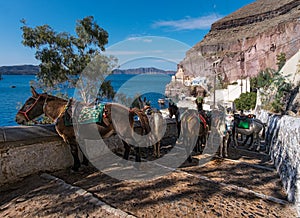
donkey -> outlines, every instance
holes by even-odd
[[[104,108],[102,120],[100,122],[88,124],[80,124],[77,132],[74,131],[74,125],[66,125],[66,121],[70,115],[68,112],[67,108],[75,107],[74,101],[67,100],[43,93],[41,94],[37,93],[33,87],[31,87],[32,96],[27,99],[25,103],[17,113],[15,119],[18,124],[25,124],[29,121],[33,120],[43,114],[51,119],[55,124],[55,128],[57,132],[70,147],[74,162],[72,169],[77,172],[81,164],[78,155],[78,144],[76,137],[78,133],[84,139],[98,139],[99,135],[94,133],[97,131],[103,139],[116,134],[121,138],[125,149],[123,157],[124,159],[128,160],[131,146],[125,141],[129,141],[136,145],[134,134],[136,134],[133,126],[135,113],[140,117],[139,109],[132,110],[122,105],[115,103],[107,103]],[[141,162],[141,159],[139,150],[139,146],[135,146],[135,158],[136,162]],[[149,127],[146,122],[142,127],[144,127],[141,134],[147,134]],[[83,164],[86,165],[89,163],[83,151]]]
[[[177,139],[179,139],[181,131],[181,118],[179,109],[175,103],[170,103],[169,101],[169,108],[168,106],[169,116],[170,118],[174,118],[172,117],[175,116],[176,125],[177,129]]]
[[[236,147],[238,146],[236,134],[239,133],[243,135],[246,135],[247,137],[243,144],[244,146],[250,136],[251,138],[250,144],[248,150],[252,150],[259,151],[260,147],[260,143],[259,134],[263,129],[262,135],[261,135],[263,139],[265,136],[265,130],[266,124],[265,124],[261,121],[258,119],[254,118],[250,118],[249,121],[249,128],[244,128],[238,127],[238,123],[239,123],[241,119],[240,118],[237,114],[236,116],[235,114],[234,119],[232,131],[232,135],[234,143],[235,148]],[[253,143],[254,139],[258,142],[257,143]],[[256,148],[255,149],[255,144],[257,144]]]

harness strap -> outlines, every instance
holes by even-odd
[[[145,134],[147,134],[152,131],[151,130],[148,119],[147,115],[141,110],[137,108],[132,108],[130,111],[134,113],[139,117],[142,129],[143,129]]]
[[[207,122],[205,118],[200,114],[199,113],[199,118],[204,125],[205,129],[207,125]]]

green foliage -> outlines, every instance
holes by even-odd
[[[256,90],[260,88],[265,88],[269,87],[272,83],[272,79],[274,74],[275,74],[275,71],[269,68],[266,69],[260,72],[257,76],[250,79],[250,84],[251,90]]]
[[[286,57],[285,53],[282,53],[282,52],[278,55],[277,56],[277,63],[276,63],[278,67],[278,73],[280,71],[285,64],[286,62]]]
[[[255,108],[256,102],[256,96],[257,96],[255,92],[248,92],[246,93],[242,93],[239,98],[234,100],[235,105],[237,110],[250,110]]]
[[[111,87],[111,82],[104,79],[111,73],[113,69],[116,65],[116,61],[113,57],[109,57],[101,55],[97,55],[93,60],[93,61],[88,64],[82,73],[82,75],[76,82],[77,94],[82,98],[81,100],[88,103],[92,102],[96,99],[100,100],[107,99],[111,99],[114,97],[115,93],[112,86]]]
[[[277,73],[275,77],[274,76],[274,81],[273,83],[277,90],[273,102],[271,102],[271,110],[277,113],[282,112],[284,111],[287,103],[290,91],[292,87],[292,85],[286,81],[285,77],[284,77],[278,73]]]
[[[89,85],[86,87],[91,87],[91,83],[96,82],[92,87],[100,87],[99,83],[105,82],[103,74],[109,74],[111,69],[115,66],[116,59],[112,57],[105,57],[100,55],[100,52],[105,50],[104,46],[108,43],[108,33],[95,22],[93,16],[89,16],[77,21],[75,29],[76,35],[72,35],[66,32],[57,32],[48,25],[47,24],[34,27],[27,26],[25,19],[21,20],[23,26],[21,27],[23,40],[22,41],[23,45],[32,48],[36,50],[35,55],[36,59],[40,61],[40,70],[38,74],[37,73],[38,83],[45,89],[59,90],[61,87],[78,85],[79,74],[84,73],[88,77],[87,81],[81,81],[80,86],[84,90],[81,90],[82,97],[84,101],[89,101],[89,97],[95,97],[99,91],[98,88],[90,94],[85,94],[87,90],[83,88],[83,85]],[[109,82],[102,87],[108,88],[108,91],[103,91],[103,93],[113,94]]]
[[[285,77],[279,73],[279,72],[286,62],[286,57],[285,53],[280,53],[277,57],[277,61],[278,71],[268,68],[260,72],[257,76],[250,79],[250,84],[251,90],[256,90],[260,89],[264,90],[265,96],[262,96],[262,102],[265,109],[278,113],[279,112],[283,112],[287,103],[289,96],[290,89],[292,88],[291,84],[287,81]],[[254,96],[252,97],[248,96],[244,96],[244,94],[241,94],[240,98],[235,101],[236,106],[238,110],[252,108],[256,105],[250,106],[248,105],[253,105],[254,100]],[[256,95],[255,98],[256,100]]]
[[[276,113],[282,112],[285,110],[285,106],[287,103],[289,95],[290,90],[292,86],[286,79],[286,77],[279,73],[279,71],[275,72],[275,71],[270,69],[266,69],[266,70],[260,72],[257,77],[251,78],[250,83],[252,91],[254,89],[260,89],[264,90],[263,92],[267,93],[266,96],[262,96],[262,102],[264,106],[264,109],[266,109]]]
[[[108,80],[102,83],[98,93],[98,99],[100,100],[104,100],[102,99],[106,98],[110,100],[114,98],[115,94],[115,92],[111,84],[111,82],[112,81]]]

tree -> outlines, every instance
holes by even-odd
[[[272,83],[273,77],[275,73],[275,71],[269,68],[266,69],[261,71],[260,72],[257,76],[250,79],[250,84],[251,90],[256,90],[260,88],[265,88],[269,87]]]
[[[252,92],[248,92],[246,93],[242,93],[239,98],[235,99],[234,102],[237,110],[249,110],[255,108],[256,102],[256,93]]]
[[[20,20],[24,25],[20,28],[23,31],[22,38],[23,36],[22,45],[35,49],[35,58],[40,61],[40,70],[37,75],[38,81],[46,91],[49,88],[57,90],[64,86],[69,85],[73,86],[78,82],[79,76],[88,66],[89,63],[95,61],[93,68],[99,67],[103,70],[110,70],[114,65],[115,58],[98,57],[101,56],[100,52],[105,50],[105,46],[108,42],[108,33],[95,22],[93,16],[89,16],[77,21],[75,31],[77,35],[74,36],[66,32],[56,32],[48,25],[37,26],[33,28],[26,25],[26,20]],[[95,74],[89,73],[89,77],[94,77],[92,81],[99,80],[95,78],[96,74],[108,74],[108,71],[99,72],[99,69]],[[87,100],[86,96],[82,96],[85,101]],[[103,83],[104,76],[101,76],[102,81]],[[102,61],[97,61],[97,57]],[[98,90],[96,92],[97,95]]]

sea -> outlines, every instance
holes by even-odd
[[[164,94],[166,85],[171,81],[171,75],[161,74],[145,74],[141,75],[121,74],[112,74],[107,77],[106,80],[110,80],[115,92],[124,94],[128,97],[132,98],[138,94],[142,96],[142,99],[146,98],[146,100],[150,102],[152,107],[160,109],[164,109],[166,106],[158,103],[158,99],[165,98]],[[35,75],[2,75],[3,80],[0,80],[0,126],[15,126],[19,125],[15,121],[15,117],[17,112],[25,102],[31,95],[30,88],[30,81],[36,80]],[[67,95],[72,98],[72,93],[74,93],[74,89],[70,89],[65,91]]]

